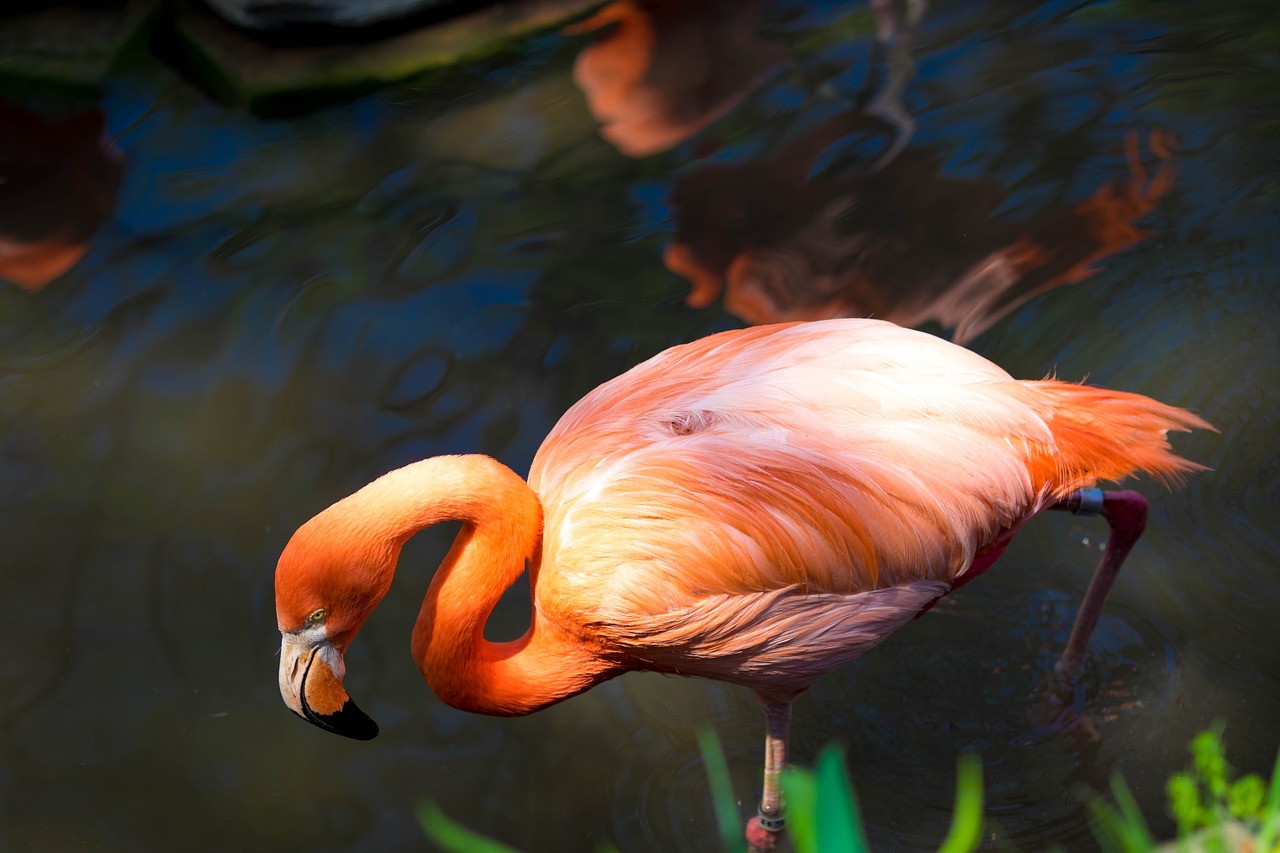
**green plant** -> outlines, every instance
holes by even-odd
[[[417,816],[419,823],[428,837],[440,848],[448,853],[520,853],[516,849],[492,840],[462,826],[450,818],[433,802],[427,802],[418,808]]]
[[[787,829],[797,853],[870,853],[855,796],[840,746],[830,744],[820,752],[813,770],[790,768],[783,773],[782,786],[787,806]],[[959,759],[956,800],[951,828],[939,849],[941,853],[969,853],[980,843],[983,818],[983,789],[981,764],[977,756],[966,754]],[[699,733],[699,741],[709,778],[722,839],[722,849],[728,853],[740,853],[746,850],[741,821],[718,738],[709,729]]]
[[[1280,853],[1280,754],[1277,758],[1269,786],[1256,773],[1232,780],[1232,770],[1226,760],[1221,725],[1196,735],[1189,747],[1193,760],[1188,770],[1172,775],[1166,786],[1170,812],[1178,826],[1177,850],[1201,850],[1211,853],[1245,849],[1260,853]],[[1094,794],[1088,804],[1095,833],[1105,853],[1143,853],[1159,848],[1129,789],[1120,777],[1116,775],[1111,784],[1114,806]]]
[[[702,753],[710,786],[724,853],[746,853],[746,844],[739,821],[739,817],[725,758],[719,740],[714,731],[702,728],[698,734],[699,747]]]
[[[1087,804],[1095,835],[1104,853],[1144,853],[1166,850],[1182,853],[1226,853],[1239,850],[1254,853],[1280,853],[1280,754],[1268,785],[1255,773],[1233,780],[1219,727],[1197,735],[1188,747],[1193,759],[1187,771],[1174,774],[1167,783],[1170,811],[1178,826],[1178,840],[1162,846],[1155,840],[1128,786],[1118,774],[1112,780],[1111,789],[1114,805],[1096,794],[1090,795]],[[787,769],[781,783],[788,808],[788,832],[797,853],[870,853],[841,747],[831,744],[821,751],[813,769]],[[977,756],[965,754],[958,761],[956,797],[951,827],[938,853],[969,853],[979,846],[983,824],[983,788],[981,764]],[[714,732],[705,729],[697,735],[709,781],[724,853],[747,853],[741,820],[721,746]],[[453,822],[431,802],[419,809],[419,820],[426,834],[447,853],[519,853],[513,848],[487,839]]]

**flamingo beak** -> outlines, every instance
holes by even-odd
[[[357,740],[370,740],[378,734],[377,724],[359,708],[345,691],[341,680],[346,672],[342,654],[324,635],[322,626],[315,626],[300,631],[283,633],[279,674],[279,683],[282,697],[286,705],[295,713],[324,730]]]

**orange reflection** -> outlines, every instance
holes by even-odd
[[[105,137],[103,116],[97,110],[54,121],[15,105],[0,101],[0,277],[30,291],[37,291],[76,264],[87,251],[90,240],[113,210],[123,169],[121,156]]]
[[[627,156],[644,157],[673,147],[731,110],[755,89],[784,57],[782,48],[756,35],[764,0],[700,0],[615,0],[584,21],[565,28],[565,34],[601,33],[578,55],[573,75],[600,127],[600,134]],[[908,141],[916,126],[901,102],[902,91],[916,70],[911,52],[917,30],[927,8],[927,0],[871,0],[870,5],[877,28],[862,100],[869,100],[862,112],[880,118],[899,132],[879,166],[891,159]],[[878,92],[872,82],[883,63],[887,77]]]
[[[1089,277],[1098,262],[1146,237],[1134,224],[1153,209],[1172,184],[1174,172],[1165,134],[1153,132],[1148,143],[1160,166],[1148,177],[1136,133],[1127,138],[1129,173],[1100,187],[1086,202],[1018,224],[993,219],[1006,194],[993,180],[943,177],[939,159],[926,149],[904,149],[881,168],[870,168],[847,177],[812,179],[810,173],[830,146],[860,132],[875,131],[878,124],[864,114],[848,113],[829,120],[768,161],[703,169],[681,180],[672,192],[677,234],[665,252],[666,267],[693,283],[686,303],[697,308],[711,304],[723,291],[725,309],[751,324],[870,315],[910,327],[937,321],[961,344],[972,339],[1010,311],[1042,292]]]
[[[764,0],[646,0],[618,0],[566,31],[572,35],[602,30],[601,36],[580,52],[574,67],[574,80],[586,97],[591,112],[601,124],[600,134],[627,156],[643,157],[672,147],[729,111],[757,86],[782,55],[781,49],[754,34]]]

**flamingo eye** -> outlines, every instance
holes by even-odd
[[[324,608],[320,608],[311,613],[306,620],[308,624],[315,624],[320,622],[326,617],[326,611]]]

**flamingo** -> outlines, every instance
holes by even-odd
[[[783,829],[778,776],[786,762],[790,705],[817,677],[861,655],[991,565],[1023,524],[1045,508],[1104,514],[1115,529],[1058,667],[1064,679],[1075,677],[1110,582],[1145,524],[1146,501],[1135,492],[1101,492],[1095,484],[1143,472],[1169,482],[1204,467],[1173,454],[1165,433],[1213,427],[1190,412],[1139,395],[1059,381],[1019,381],[977,354],[928,334],[873,320],[837,319],[730,330],[666,350],[594,390],[565,412],[535,455],[527,481],[483,454],[430,457],[386,474],[302,524],[282,552],[274,579],[282,640],[278,685],[289,709],[325,730],[357,739],[373,738],[378,728],[343,689],[344,652],[390,587],[401,548],[413,534],[441,521],[460,520],[463,527],[430,584],[412,633],[412,655],[436,696],[459,710],[523,716],[633,669],[722,680],[754,690],[766,711],[766,757],[759,814],[747,824],[753,843],[766,847]],[[483,637],[488,614],[528,566],[533,602],[530,626],[516,641],[492,642]]]

